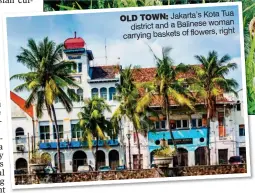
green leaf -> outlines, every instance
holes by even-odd
[[[82,10],[84,9],[77,3],[79,2],[75,2],[79,9]]]
[[[66,10],[76,10],[74,9],[76,8],[67,6],[61,5],[57,5],[58,7],[63,9]]]

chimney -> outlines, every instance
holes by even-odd
[[[74,38],[76,38],[76,31],[74,32],[75,36]]]

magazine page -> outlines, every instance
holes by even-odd
[[[0,74],[0,86],[1,90],[0,99],[0,192],[3,193],[12,192],[11,181],[11,171],[9,147],[10,135],[8,135],[9,127],[8,129],[7,122],[8,118],[7,111],[7,106],[6,104],[9,99],[8,91],[6,89],[6,81],[10,82],[6,80],[6,68],[4,64],[4,39],[3,32],[4,34],[3,23],[3,13],[28,12],[35,12],[42,11],[43,2],[40,0],[34,0],[28,1],[24,0],[1,0],[0,3],[0,60],[1,67]]]
[[[253,5],[244,8],[242,2],[179,5],[159,4],[155,6],[137,5],[116,7],[113,1],[108,3],[108,9],[91,1],[90,7],[83,6],[82,2],[72,2],[72,8],[62,0],[58,10],[52,6],[55,1],[50,2],[44,1],[34,9],[5,11],[2,15],[3,24],[1,54],[3,66],[1,78],[2,93],[1,97],[0,174],[0,192],[31,191],[69,191],[73,187],[77,191],[91,190],[95,191],[132,190],[130,184],[139,190],[156,191],[168,188],[180,191],[179,183],[188,184],[182,191],[195,191],[198,184],[202,188],[219,186],[226,190],[243,188],[241,186],[231,187],[225,185],[233,182],[232,178],[238,178],[238,183],[247,184],[251,182],[251,165],[252,120],[253,108],[253,24],[251,12]],[[136,185],[145,182],[150,184]],[[209,192],[216,191],[210,188]]]

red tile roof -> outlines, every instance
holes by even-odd
[[[91,67],[92,71],[91,79],[93,80],[98,79],[114,79],[116,74],[118,74],[120,70],[120,65],[109,65],[105,66],[101,66]]]
[[[148,82],[153,80],[153,79],[156,75],[156,68],[154,67],[149,67],[151,68],[147,68],[133,69],[132,73],[133,77],[133,80],[136,82]],[[151,101],[151,106],[161,106],[163,102],[163,100],[161,96],[153,96],[152,103]],[[194,76],[194,73],[190,72],[185,72],[187,73],[181,73],[177,75],[177,78],[188,78]],[[222,95],[222,96],[217,97],[217,103],[230,102],[234,102],[227,99]],[[177,105],[176,102],[169,97],[170,104],[173,105]],[[197,102],[199,103],[204,104],[204,102],[202,99]],[[141,95],[145,94],[143,90],[140,90]]]
[[[33,106],[28,107],[30,108],[25,108],[25,100],[16,94],[14,92],[10,91],[10,97],[12,101],[16,104],[27,114],[32,118],[33,118]]]
[[[132,70],[133,76],[134,81],[137,82],[147,82],[153,80],[153,79],[156,75],[156,68],[154,67],[149,67],[151,68],[146,68],[134,69]],[[180,78],[188,78],[194,76],[194,73],[190,72],[185,72],[187,73],[181,73],[177,74],[177,78],[179,79]],[[199,66],[201,65],[196,65]]]
[[[154,67],[150,67],[152,68],[147,68],[133,69],[132,71],[132,75],[135,82],[148,82],[153,80],[153,79],[156,75],[156,68]]]
[[[153,96],[153,97],[152,101],[150,105],[153,106],[159,106],[163,105],[163,98],[160,96]],[[230,103],[235,101],[231,101],[227,99],[222,95],[221,95],[217,97],[217,104],[224,103]],[[170,105],[174,106],[178,104],[177,103],[169,97]],[[205,102],[201,99],[196,99],[198,100],[196,104],[204,104]]]

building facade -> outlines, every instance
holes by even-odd
[[[229,95],[225,97],[229,99],[229,101],[224,103],[218,111],[217,118],[211,122],[210,144],[211,154],[211,164],[217,164],[228,163],[229,158],[232,156],[241,155],[245,160],[246,158],[245,132],[244,115],[245,114],[243,105],[244,103],[242,94],[242,90],[239,89],[237,97]]]
[[[20,97],[14,93],[12,91],[10,94],[11,101],[11,105],[12,127],[13,152],[14,164],[14,168],[16,169],[27,170],[29,164],[29,160],[31,149],[34,143],[33,142],[33,128],[35,127],[34,116],[34,112],[33,107],[32,107],[28,109],[25,108],[25,100]]]
[[[118,108],[118,102],[113,99],[116,92],[116,84],[120,84],[120,73],[121,67],[119,64],[113,65],[93,65],[94,58],[92,50],[89,50],[84,40],[76,36],[73,38],[68,38],[64,43],[64,59],[74,61],[77,65],[72,67],[72,75],[81,88],[74,91],[80,96],[80,102],[73,103],[73,112],[67,113],[62,104],[56,100],[55,107],[59,129],[61,160],[61,164],[63,172],[76,172],[79,166],[88,164],[95,168],[95,150],[96,140],[93,141],[93,148],[89,149],[87,143],[82,140],[82,136],[83,132],[75,127],[78,122],[78,114],[83,106],[82,99],[97,96],[104,98],[111,107],[111,113],[105,113],[105,118],[110,119],[113,112]],[[14,158],[15,168],[18,169],[29,165],[30,150],[37,150],[40,155],[47,154],[51,159],[52,165],[58,166],[56,132],[45,108],[42,118],[37,119],[32,106],[29,110],[24,108],[25,100],[21,98],[16,94],[11,91],[12,109],[12,127],[14,139]],[[245,156],[245,131],[243,106],[242,91],[238,91],[238,98],[235,97],[223,96],[217,99],[217,115],[215,119],[210,122],[210,138],[211,164],[220,164],[227,163],[230,156],[237,155],[241,155]],[[206,112],[203,104],[197,104],[199,111],[195,113],[190,112],[175,104],[171,104],[171,108],[170,123],[179,152],[181,156],[181,165],[189,166],[206,164],[206,154],[205,149],[207,142],[207,134],[208,130],[206,120]],[[128,120],[123,118],[119,135],[115,140],[108,137],[107,141],[100,140],[97,156],[99,166],[110,166],[113,170],[119,165],[131,165],[132,170],[138,168],[138,157],[137,138],[132,123]],[[172,145],[170,134],[165,127],[166,125],[164,117],[159,121],[155,121],[155,132],[139,133],[141,151],[140,160],[143,169],[150,168],[153,161],[153,152],[161,146],[162,142],[166,141],[168,145]],[[156,68],[143,68],[137,72],[134,71],[134,80],[138,82],[145,82],[150,80],[155,76]],[[160,101],[154,100],[151,105],[151,108],[160,109]],[[130,140],[128,140],[127,134],[130,134]],[[19,151],[19,144],[22,151]],[[28,136],[32,136],[30,141]]]

